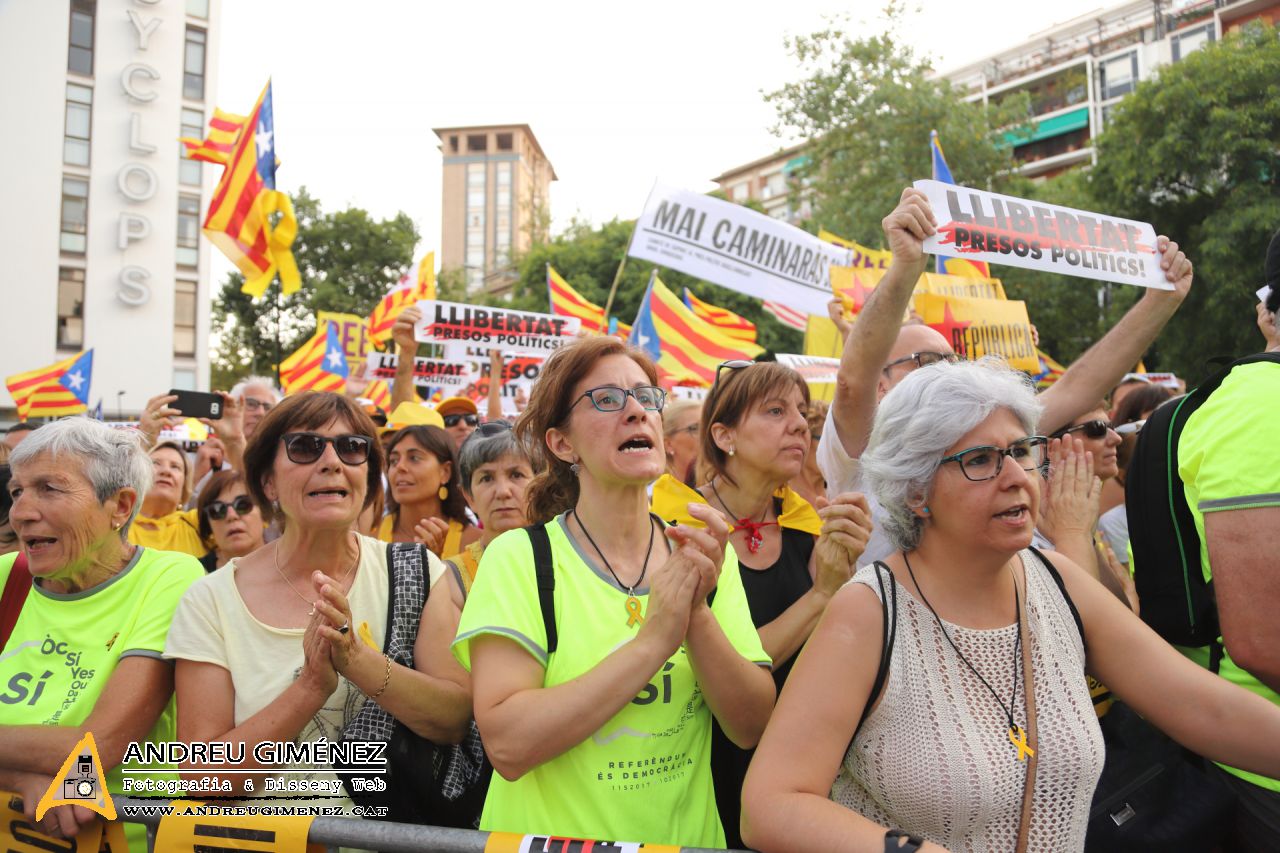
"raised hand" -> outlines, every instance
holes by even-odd
[[[898,206],[882,220],[882,226],[894,261],[922,265],[924,260],[923,241],[936,232],[936,220],[925,194],[911,187],[903,189]]]
[[[689,503],[688,508],[691,515],[705,524],[705,529],[679,525],[667,529],[665,533],[669,539],[681,547],[692,549],[706,559],[691,559],[692,564],[700,573],[698,585],[694,600],[696,607],[706,603],[706,599],[717,584],[724,559],[730,531],[729,523],[722,514],[711,506],[701,503]]]
[[[1092,453],[1085,451],[1082,440],[1069,438],[1052,440],[1049,447],[1050,475],[1040,513],[1039,530],[1052,541],[1071,536],[1091,536],[1098,519],[1101,490],[1101,480],[1094,475]]]
[[[181,412],[169,405],[178,399],[177,395],[164,394],[156,396],[149,399],[140,417],[139,430],[147,439],[148,446],[154,446],[158,439],[159,434],[163,429],[170,428],[173,424],[172,418],[181,416]]]
[[[414,526],[415,540],[437,555],[442,557],[453,556],[441,554],[449,526],[447,521],[438,517],[421,518]]]
[[[873,529],[869,505],[864,495],[857,493],[843,493],[817,511],[823,523],[815,549],[816,574],[814,580],[815,589],[830,598],[851,578],[856,568],[856,560],[864,551]]]
[[[392,339],[401,350],[411,350],[416,353],[417,347],[417,341],[414,334],[414,326],[422,317],[421,310],[415,305],[410,305],[402,310],[395,320],[392,329]]]

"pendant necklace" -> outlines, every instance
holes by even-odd
[[[654,524],[652,514],[650,518],[650,538],[641,573],[635,584],[629,587],[622,582],[597,544],[581,520],[575,507],[572,511],[575,520],[591,545],[619,587],[627,592],[627,598],[625,604],[628,615],[627,626],[632,627],[644,623],[643,608],[639,599],[633,591],[642,584],[647,572],[647,567],[654,543]]]
[[[759,521],[753,521],[748,517],[739,518],[733,522],[735,530],[742,529],[747,530],[747,546],[750,553],[754,554],[758,552],[763,543],[763,537],[761,529],[765,527],[776,525],[777,521],[768,522],[764,520],[767,515],[770,502],[766,502]],[[729,509],[717,489],[713,478],[709,484],[717,500],[731,519],[736,515]]]
[[[1027,743],[1027,735],[1022,726],[1016,724],[1013,715],[1013,707],[1016,696],[1019,662],[1021,658],[1021,607],[1016,578],[1014,582],[1015,614],[1016,627],[1012,689],[1008,707],[990,684],[958,648],[945,628],[937,612],[929,602],[914,575],[907,553],[904,550],[903,555],[906,567],[922,601],[934,617],[944,637],[955,653],[991,694],[1006,716],[1008,730],[1007,738],[1017,751],[1017,761],[1025,761],[1029,755],[1034,755],[1034,751]]]

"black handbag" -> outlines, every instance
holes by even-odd
[[[1179,851],[1183,853],[1209,853],[1220,846],[1234,821],[1235,795],[1206,771],[1205,760],[1177,744],[1118,700],[1100,722],[1106,744],[1106,761],[1090,810],[1085,853]]]
[[[386,772],[379,777],[383,784],[352,784],[361,774],[338,773],[353,802],[359,806],[381,808],[387,811],[374,819],[470,829],[477,828],[492,772],[473,719],[462,744],[437,744],[416,734],[373,701],[367,701],[343,731],[343,741],[385,741]],[[395,662],[413,669],[413,653],[419,621],[429,590],[426,551],[421,545],[394,542],[386,547],[390,587],[385,653]]]

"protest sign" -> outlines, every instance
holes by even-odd
[[[819,239],[850,250],[852,257],[849,266],[856,268],[881,269],[887,269],[892,260],[892,252],[888,250],[881,250],[871,249],[860,244],[855,241],[845,239],[825,230],[819,230],[818,235]]]
[[[544,356],[572,341],[581,328],[581,319],[540,313],[431,300],[416,303],[423,316],[414,329],[417,341],[431,343],[466,343],[487,348],[498,347],[505,351]]]
[[[472,382],[479,376],[479,370],[473,362],[444,360],[415,357],[414,362],[414,369],[413,373],[415,385],[424,385],[432,387],[463,387]],[[362,378],[369,380],[394,380],[398,362],[397,354],[374,351],[367,356]]]
[[[1172,291],[1173,287],[1165,277],[1156,248],[1156,232],[1150,224],[921,179],[913,184],[927,196],[937,221],[937,233],[924,241],[925,252],[1101,280]]]
[[[1000,279],[939,274],[923,273],[915,287],[915,293],[926,293],[941,296],[950,296],[964,298],[1006,300],[1006,295]]]
[[[371,348],[371,342],[368,335],[368,326],[366,318],[350,314],[320,311],[316,313],[316,329],[323,329],[326,321],[336,327],[338,339],[348,362],[349,372],[359,373],[361,363]]]
[[[836,382],[840,362],[839,358],[834,358],[793,354],[777,354],[778,363],[796,370],[803,377],[808,384],[828,384]]]
[[[1035,374],[1040,367],[1025,306],[1021,301],[980,300],[920,294],[916,298],[917,311],[923,319],[924,323],[942,334],[957,354],[972,360],[988,355],[1002,356],[1013,368]]]
[[[635,228],[628,255],[701,278],[739,292],[812,314],[825,315],[830,294],[829,269],[832,265],[851,265],[851,251],[823,241],[795,227],[737,204],[696,193],[655,184]]]

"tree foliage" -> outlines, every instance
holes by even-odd
[[[903,188],[931,174],[930,130],[938,130],[952,172],[964,184],[1001,191],[1014,164],[1011,148],[1002,140],[1006,129],[1023,127],[1028,110],[1026,96],[1009,98],[998,106],[967,103],[947,80],[932,78],[929,61],[918,57],[902,34],[902,9],[892,2],[886,10],[887,26],[871,36],[852,33],[848,20],[811,35],[787,39],[787,46],[801,66],[803,78],[765,96],[777,108],[778,131],[807,139],[808,163],[796,173],[811,191],[814,224],[873,247],[881,242],[880,220],[896,205]]]
[[[292,248],[303,282],[301,291],[278,298],[277,283],[256,301],[240,291],[244,280],[238,272],[229,274],[213,305],[213,330],[220,343],[213,354],[212,387],[227,388],[239,378],[251,374],[274,375],[276,362],[289,354],[315,332],[315,312],[328,311],[366,315],[391,286],[410,268],[419,234],[410,216],[401,212],[391,219],[377,220],[358,207],[327,213],[303,186],[292,198],[298,221],[298,234]]]
[[[603,307],[634,228],[634,221],[614,219],[598,227],[575,220],[561,235],[534,246],[518,261],[519,279],[513,288],[509,305],[514,308],[544,312],[550,309],[545,267],[550,264],[585,298]],[[698,297],[739,314],[757,324],[759,345],[775,352],[801,352],[802,334],[781,324],[763,312],[760,300],[694,278],[677,271],[663,268],[659,273],[661,281],[679,296],[685,287],[689,287]],[[653,265],[633,259],[628,259],[610,313],[622,322],[630,324],[638,311]]]
[[[1158,231],[1177,241],[1195,265],[1195,281],[1190,296],[1163,333],[1157,347],[1158,365],[1194,380],[1205,376],[1205,359],[1222,355],[1239,356],[1262,348],[1254,322],[1255,292],[1263,280],[1263,261],[1268,243],[1280,222],[1280,44],[1275,29],[1254,25],[1238,34],[1202,48],[1143,83],[1111,113],[1106,130],[1097,140],[1098,163],[1089,176],[1089,191],[1099,210],[1154,223]]]

